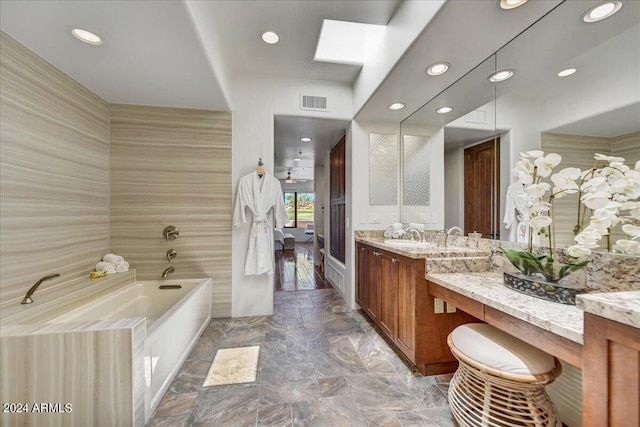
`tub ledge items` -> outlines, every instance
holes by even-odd
[[[123,257],[112,253],[109,253],[103,256],[102,261],[108,263],[113,264],[115,269],[113,272],[116,273],[120,273],[129,271],[130,266],[128,262],[125,261]],[[101,271],[97,267],[95,271]],[[108,275],[113,273],[108,271]]]
[[[95,271],[99,272],[102,271],[106,272],[108,274],[112,274],[116,273],[116,265],[108,262],[101,261],[97,263],[95,267]]]

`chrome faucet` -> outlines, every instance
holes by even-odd
[[[162,278],[166,278],[167,276],[175,271],[175,268],[172,266],[169,267],[163,271],[162,276]]]
[[[21,303],[22,304],[29,304],[33,303],[33,301],[31,297],[35,292],[37,289],[44,281],[52,279],[60,276],[60,274],[55,273],[57,274],[51,274],[43,277],[38,280],[27,292]]]
[[[444,246],[447,247],[448,245],[448,237],[453,234],[457,232],[458,235],[464,235],[464,234],[461,228],[457,226],[455,226],[448,229],[445,234]]]
[[[411,233],[411,240],[416,240],[420,242],[424,240],[424,237],[423,232],[414,227],[408,227],[405,231],[405,233]],[[416,234],[417,235],[417,239],[415,239]]]

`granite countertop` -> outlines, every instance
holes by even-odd
[[[426,273],[426,279],[453,291],[539,327],[580,344],[583,344],[583,311],[577,307],[548,301],[526,295],[507,288],[503,283],[503,275],[498,273],[484,272],[482,273]]]
[[[448,247],[441,247],[433,245],[422,247],[398,247],[385,244],[385,239],[378,237],[362,237],[356,236],[355,241],[369,245],[390,252],[410,258],[417,259],[450,258],[469,258],[476,257],[489,258],[490,251],[461,247],[450,246]]]
[[[611,320],[625,324],[636,328],[640,328],[640,291],[628,291],[624,292],[595,293],[584,295],[579,295],[576,302],[578,307],[586,312]]]

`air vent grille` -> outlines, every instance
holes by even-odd
[[[324,111],[328,111],[327,104],[327,97],[318,96],[314,96],[301,94],[301,109],[305,110]]]

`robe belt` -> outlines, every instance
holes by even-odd
[[[258,238],[259,235],[262,234],[262,236],[267,236],[268,230],[269,221],[267,215],[254,215],[250,233],[251,238]]]

